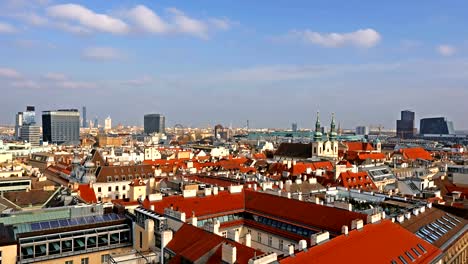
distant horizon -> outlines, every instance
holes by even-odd
[[[300,127],[313,127],[316,111],[320,111],[323,125],[329,124],[332,111],[343,128],[362,125],[395,128],[401,110],[410,109],[420,118],[441,116],[453,121],[456,130],[468,130],[468,117],[466,113],[468,93],[468,31],[467,2],[456,0],[449,3],[432,1],[422,3],[399,0],[384,3],[367,0],[358,1],[300,0],[291,2],[251,1],[242,0],[231,2],[204,0],[200,3],[177,0],[66,1],[62,0],[5,0],[0,2],[0,93],[3,99],[0,123],[12,123],[16,112],[25,110],[26,105],[34,105],[40,110],[87,107],[88,119],[112,117],[114,123],[143,125],[143,114],[155,112],[166,115],[168,125],[202,126],[219,124],[243,127],[248,119],[251,127],[290,127],[294,121]]]

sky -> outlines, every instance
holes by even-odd
[[[280,0],[185,1],[179,0],[89,0],[85,1],[33,0],[0,0],[0,124],[13,124],[15,112],[25,110],[26,105],[35,105],[39,116],[39,111],[87,106],[88,119],[97,117],[102,121],[109,115],[115,124],[142,125],[144,113],[163,113],[168,126],[176,124],[201,127],[218,124],[243,127],[249,119],[250,127],[286,128],[296,121],[300,129],[313,127],[317,110],[323,124],[328,125],[332,111],[341,127],[352,128],[359,125],[381,125],[386,129],[393,129],[402,109],[415,110],[417,118],[444,116],[453,121],[456,130],[468,129],[468,21],[466,1],[384,1],[348,0],[344,1]]]

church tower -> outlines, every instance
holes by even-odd
[[[322,137],[321,126],[319,118],[319,112],[317,112],[317,115],[315,127],[315,131],[313,135],[312,150],[312,157],[318,157],[323,155],[324,148],[323,145],[323,141]]]

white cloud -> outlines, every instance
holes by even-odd
[[[129,32],[129,26],[123,21],[119,19],[112,17],[108,15],[96,13],[95,12],[80,5],[74,4],[63,4],[61,5],[55,5],[47,8],[47,15],[51,17],[66,20],[73,21],[77,23],[81,26],[89,29],[98,31],[116,34],[124,34]]]
[[[0,67],[0,78],[16,79],[21,78],[21,74],[15,70],[10,68],[4,68]]]
[[[450,45],[445,44],[443,45],[439,45],[437,48],[437,50],[440,55],[447,56],[451,56],[455,54],[456,53],[456,49],[455,47]]]
[[[169,31],[169,25],[160,17],[154,12],[150,9],[143,5],[138,5],[133,8],[128,12],[127,17],[132,20],[134,24],[142,30],[147,32],[154,33],[165,33]]]
[[[222,30],[228,30],[233,26],[231,25],[235,24],[235,23],[231,21],[227,18],[213,18],[208,21],[217,29]]]
[[[135,79],[122,81],[120,82],[122,85],[129,86],[141,86],[149,84],[153,82],[153,79],[149,76],[142,76],[142,77]]]
[[[203,21],[199,20],[189,17],[179,10],[175,8],[169,8],[167,9],[173,16],[173,21],[175,29],[178,32],[184,33],[196,36],[202,38],[207,38],[208,34],[208,29],[207,25]]]
[[[24,21],[29,24],[36,26],[43,26],[47,24],[48,23],[48,19],[44,17],[40,16],[35,13],[29,12],[31,13],[20,13],[13,16],[16,17],[19,19]]]
[[[36,82],[29,80],[23,80],[19,81],[11,82],[10,85],[15,88],[20,88],[33,89],[37,89],[41,88],[40,84],[39,84]]]
[[[65,74],[52,72],[48,72],[50,73],[47,73],[43,76],[45,80],[46,79],[52,81],[63,81],[68,80],[68,78]]]
[[[68,81],[62,81],[60,82],[55,83],[55,84],[57,87],[67,89],[88,89],[95,88],[98,86],[94,83],[88,82]]]
[[[85,49],[82,54],[84,58],[95,60],[111,60],[120,59],[124,56],[122,54],[119,50],[109,47],[91,47],[86,49]]]
[[[344,33],[321,33],[308,30],[300,31],[293,31],[292,34],[299,37],[305,41],[309,43],[315,44],[326,47],[333,47],[333,48],[346,46],[350,45],[358,47],[367,48],[373,47],[379,43],[381,39],[381,35],[373,29],[360,29],[354,32]]]
[[[16,28],[15,27],[11,25],[6,23],[0,22],[0,33],[12,33],[16,32]]]

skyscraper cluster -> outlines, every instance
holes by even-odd
[[[36,125],[35,114],[35,106],[27,106],[26,111],[22,112],[18,112],[16,115],[15,134],[16,139],[24,141],[29,143],[34,146],[38,146],[40,143],[40,127]]]

